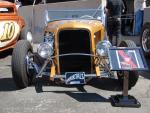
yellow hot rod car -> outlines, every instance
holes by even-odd
[[[116,56],[111,55],[111,48],[113,48],[111,44],[107,39],[107,37],[105,34],[105,28],[101,20],[101,16],[102,10],[98,9],[87,9],[85,10],[49,10],[45,11],[46,27],[45,25],[44,32],[43,41],[39,45],[36,52],[33,52],[33,48],[29,42],[25,40],[20,40],[17,44],[13,52],[12,59],[12,70],[13,78],[18,88],[24,88],[28,86],[32,82],[35,77],[39,81],[35,83],[38,84],[40,79],[44,76],[48,76],[50,80],[55,81],[56,79],[60,79],[60,81],[70,85],[77,84],[85,84],[89,79],[94,77],[99,78],[103,77],[108,78],[117,78],[123,84],[123,79],[125,70],[128,70],[129,80],[129,88],[133,87],[136,83],[139,76],[137,70],[140,66],[135,67],[136,63],[132,62],[128,56],[134,56],[134,51],[129,50],[129,54],[127,53],[128,51],[124,48],[125,52],[120,50]],[[134,48],[136,48],[135,42],[128,40],[120,42],[120,47]],[[122,59],[125,59],[125,62],[121,62]],[[113,69],[118,64],[118,68]],[[118,47],[115,47],[117,51]],[[118,55],[121,54],[121,57]]]

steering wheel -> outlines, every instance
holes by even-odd
[[[87,19],[85,18],[92,19],[93,19],[93,17],[89,15],[84,15],[79,18],[83,19]]]

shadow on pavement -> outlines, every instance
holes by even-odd
[[[122,91],[122,89],[118,81],[113,79],[93,79],[87,84],[89,85],[96,88],[104,90],[113,91]],[[14,82],[12,78],[0,78],[0,91],[12,91],[17,90],[17,89]],[[69,89],[70,88],[77,88],[78,92],[80,92],[87,93],[86,88],[85,90],[84,86],[79,85],[75,85],[71,86],[66,85],[63,83],[58,84],[54,82],[49,82],[49,81],[44,79],[43,83],[43,87],[45,86],[52,87],[50,86],[57,87],[64,87]],[[34,82],[33,84],[29,87],[34,87]],[[46,92],[51,92],[51,91],[43,91]],[[52,92],[56,92],[57,91],[53,91]]]
[[[92,79],[89,83],[90,85],[96,88],[104,90],[113,91],[122,91],[122,89],[120,83],[119,84],[118,80],[114,79],[110,79],[104,78],[106,79],[102,78],[104,79]]]
[[[50,86],[59,87],[64,87],[69,89],[64,91],[62,90],[63,91],[59,91],[53,90],[55,91],[50,91],[44,90],[43,93],[45,92],[49,92],[61,94],[65,94],[80,102],[110,102],[109,98],[106,98],[96,93],[91,93],[87,91],[86,90],[84,86],[85,85],[76,85],[70,86],[63,84],[57,84],[53,82],[50,82],[46,83],[45,81],[44,86],[52,87]],[[89,85],[96,88],[104,90],[115,91],[122,91],[120,87],[118,86],[120,86],[117,80],[109,79],[93,79],[87,84]],[[70,91],[69,88],[77,88],[77,90]]]
[[[104,90],[113,91],[122,91],[122,88],[118,80],[114,79],[104,78],[98,79],[94,78],[88,82],[87,85],[89,85],[96,88]],[[66,85],[65,83],[61,83],[58,79],[57,82],[54,82],[50,81],[50,83],[48,78],[44,78],[43,81],[43,85],[46,86],[62,87],[70,88],[75,87],[79,90],[77,91],[86,92],[85,88],[84,90],[84,85]]]
[[[87,89],[84,89],[84,86],[68,86],[64,84],[57,84],[53,82],[48,82],[50,83],[45,83],[44,82],[43,87],[45,86],[52,87],[50,86],[61,87],[67,87],[68,89],[71,88],[77,88],[77,90],[71,91],[70,90],[66,91],[45,91],[42,93],[47,92],[58,93],[62,93],[67,95],[80,102],[110,102],[109,98],[106,98],[96,93],[90,93],[85,90]],[[100,89],[112,91],[121,91],[121,87],[120,89],[119,84],[116,80],[108,79],[94,79],[89,83],[90,85],[90,86]],[[3,91],[3,92],[8,91],[13,91],[17,90],[17,89],[12,78],[0,78],[0,92]],[[34,87],[34,85],[33,85],[30,87]],[[31,90],[35,90],[34,88]]]
[[[17,89],[14,83],[12,78],[0,78],[0,92],[3,91],[13,91],[17,90]]]
[[[110,100],[96,93],[81,92],[79,91],[43,91],[45,92],[49,92],[61,94],[61,93],[64,94],[65,94],[80,102],[110,102]]]
[[[10,55],[12,55],[13,49],[9,49],[7,50],[6,50],[2,52],[0,52],[0,59],[4,58]]]
[[[75,93],[67,92],[66,94],[78,101],[81,102],[110,102],[110,100],[102,96],[95,93]]]

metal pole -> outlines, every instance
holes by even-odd
[[[128,97],[128,88],[129,76],[129,72],[127,71],[124,72],[124,76],[123,89],[123,97]]]
[[[36,76],[36,78],[42,77],[42,75],[41,75],[43,71],[47,65],[49,61],[50,60],[46,60],[43,65],[40,71]]]

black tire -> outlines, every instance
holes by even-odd
[[[32,47],[30,43],[28,41],[24,40],[19,40],[17,44],[13,51],[12,58],[12,73],[14,81],[16,85],[19,89],[26,88],[29,84],[30,80],[29,82],[30,78],[29,75],[27,73],[27,63],[25,59],[26,59],[26,56],[29,51],[32,52]]]
[[[129,79],[128,85],[128,89],[130,89],[135,86],[138,80],[139,76],[139,75],[137,71],[128,71]],[[123,88],[123,84],[124,74],[123,76],[124,72],[125,71],[118,71],[117,74],[119,83],[120,83],[122,88]]]
[[[126,40],[122,41],[119,45],[119,47],[136,47],[136,45],[133,41],[129,40]]]
[[[150,23],[146,23],[146,25],[145,23],[142,29],[142,32],[140,38],[141,46],[145,56],[148,57],[150,57]],[[147,43],[144,42],[144,39],[148,39]],[[145,47],[146,45],[146,49]]]
[[[130,89],[135,86],[138,80],[139,76],[138,72],[136,71],[129,71],[128,73],[129,77],[129,81],[128,85],[129,87],[128,88]],[[133,41],[129,40],[124,40],[126,41],[122,41],[119,46],[120,47],[134,47],[132,48],[136,47],[136,45]],[[118,79],[120,83],[122,86],[123,88],[123,84],[124,74],[123,76],[124,71],[121,71],[117,72]]]

